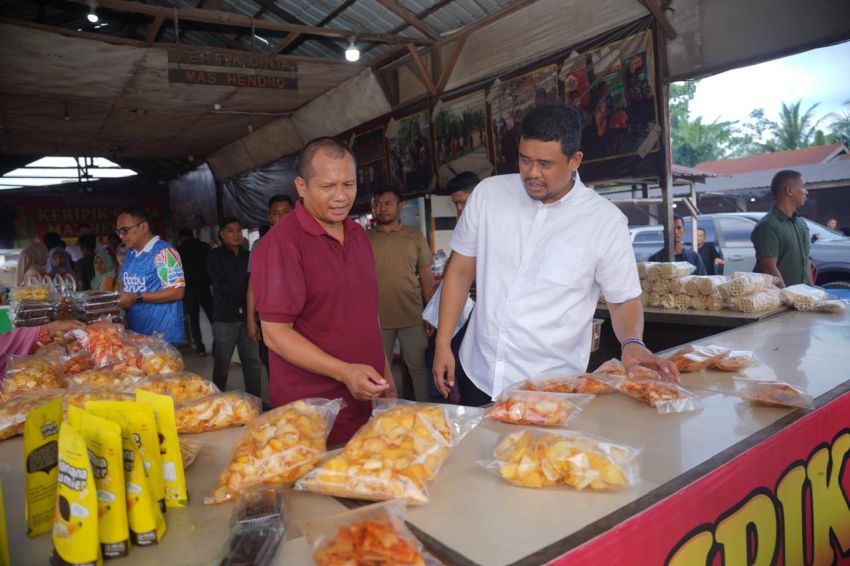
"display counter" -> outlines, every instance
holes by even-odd
[[[816,411],[752,407],[734,395],[733,375],[712,371],[683,375],[682,384],[700,397],[705,408],[698,412],[665,415],[617,393],[597,397],[570,428],[641,449],[639,485],[615,492],[579,492],[565,488],[530,489],[513,486],[477,463],[490,457],[499,433],[516,430],[512,425],[487,421],[472,431],[455,449],[429,488],[431,503],[408,509],[407,520],[435,554],[448,562],[460,564],[535,564],[568,559],[572,552],[581,552],[607,541],[617,547],[611,528],[638,520],[655,507],[669,502],[713,473],[825,412],[834,402],[850,403],[850,316],[842,315],[801,313],[787,312],[697,342],[753,351],[763,363],[744,372],[750,377],[781,380],[805,390],[815,398]],[[194,436],[206,442],[194,463],[186,470],[191,503],[187,509],[167,509],[168,532],[158,547],[131,549],[130,557],[110,562],[116,564],[209,564],[215,562],[227,538],[231,505],[204,506],[202,497],[211,492],[242,430],[234,429]],[[24,486],[22,440],[18,438],[0,443],[0,466],[13,564],[45,564],[50,548],[50,535],[27,539],[23,517]],[[274,559],[273,564],[309,564],[309,550],[297,527],[303,520],[344,511],[344,504],[332,498],[299,492],[289,492],[286,536]],[[667,527],[671,543],[658,536],[662,556],[700,523],[689,524],[685,517]],[[821,428],[830,440],[839,426],[829,419]],[[725,482],[720,481],[708,495],[722,499]],[[781,447],[770,450],[776,457],[792,456]],[[797,447],[807,454],[817,447],[816,443]],[[732,495],[726,502],[731,510],[737,500]],[[850,422],[843,411],[843,428]]]

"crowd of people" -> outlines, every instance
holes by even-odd
[[[355,158],[347,146],[328,136],[308,142],[297,162],[297,203],[283,193],[268,200],[268,223],[250,251],[243,236],[243,224],[234,216],[221,219],[214,248],[198,239],[191,229],[181,229],[177,248],[155,235],[148,211],[128,207],[117,216],[115,232],[99,244],[86,225],[79,225],[77,242],[69,247],[53,232],[21,253],[17,284],[45,275],[74,276],[81,288],[118,290],[130,329],[147,334],[161,332],[172,345],[191,343],[199,356],[207,353],[198,319],[202,309],[212,324],[213,382],[225,390],[234,350],[238,351],[246,392],[261,396],[262,366],[267,367],[271,407],[310,397],[343,398],[346,404],[336,421],[329,443],[345,442],[370,416],[373,398],[401,396],[429,402],[436,394],[466,405],[486,405],[504,389],[528,376],[554,372],[584,373],[590,354],[591,321],[600,289],[605,297],[627,371],[638,364],[654,368],[673,381],[679,377],[675,367],[644,346],[641,294],[626,218],[614,205],[583,184],[578,171],[582,161],[581,120],[576,110],[561,103],[543,103],[530,110],[519,125],[518,173],[481,179],[466,171],[451,180],[447,188],[458,217],[443,278],[437,294],[430,247],[420,231],[402,223],[403,197],[394,187],[380,187],[372,199],[374,226],[367,231],[349,217],[358,190]],[[752,233],[760,269],[786,284],[807,281],[808,232],[795,210],[805,202],[805,188],[799,173],[783,172],[774,181],[775,206]],[[684,222],[674,217],[675,260],[693,262],[699,274],[723,272],[723,256],[700,232],[697,251],[683,245]],[[436,329],[423,321],[423,309],[431,300],[439,303]],[[400,351],[402,380],[396,378],[391,367],[397,343]],[[184,311],[189,320],[189,336],[184,334]],[[464,307],[470,299],[476,303],[470,314]]]

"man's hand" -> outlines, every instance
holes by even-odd
[[[655,355],[645,347],[635,343],[629,343],[623,348],[621,359],[629,377],[633,377],[632,368],[638,365],[654,369],[660,373],[661,377],[669,381],[678,383],[680,380],[679,372],[675,365],[670,361]]]
[[[126,310],[130,308],[135,302],[135,295],[131,293],[121,292],[118,303],[121,308]]]
[[[83,328],[84,324],[76,320],[59,320],[47,324],[47,329],[50,336],[55,340],[61,340],[66,332],[78,328]]]
[[[450,346],[441,346],[437,345],[435,351],[435,356],[433,366],[433,373],[435,385],[439,392],[444,398],[448,398],[449,393],[455,382],[455,358]]]
[[[249,312],[247,319],[247,332],[250,339],[255,342],[258,342],[260,338],[260,328],[255,318]]]
[[[389,383],[371,366],[363,364],[347,364],[340,381],[346,385],[355,399],[362,400],[371,400],[380,396],[391,387]]]
[[[429,338],[433,336],[436,330],[436,328],[426,321],[423,321],[426,335]]]

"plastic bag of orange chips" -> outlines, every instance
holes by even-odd
[[[539,488],[557,485],[565,485],[581,491],[586,488],[597,491],[614,490],[636,485],[639,481],[638,450],[578,433],[563,431],[524,430],[503,435],[495,447],[493,460],[478,462],[486,468],[497,470],[503,479],[513,484],[525,487]]]
[[[311,549],[317,566],[367,565],[372,566],[427,566],[441,564],[434,557],[424,551],[423,546],[403,522],[407,503],[399,498],[386,502],[368,505],[332,516],[305,522],[300,527]]]
[[[75,339],[91,358],[95,368],[112,365],[124,360],[125,356],[122,352],[124,345],[122,338],[124,328],[119,324],[99,322],[87,326],[69,331],[66,337],[70,339]],[[75,350],[69,346],[69,353]]]
[[[509,389],[500,394],[494,406],[490,408],[488,414],[489,418],[512,424],[539,426],[565,426],[580,413],[596,397],[592,395],[515,390]]]
[[[732,352],[730,348],[714,345],[688,345],[674,352],[669,358],[676,366],[680,372],[694,372],[699,371],[716,363],[727,357]]]
[[[8,360],[5,379],[0,384],[0,388],[7,398],[23,392],[48,389],[60,389],[64,387],[64,381],[61,362],[48,356],[38,355],[19,355],[11,354]]]
[[[308,399],[296,401],[269,411],[249,422],[247,426],[248,430],[234,449],[230,464],[222,473],[214,493],[203,501],[208,504],[224,502],[234,498],[245,488],[262,483],[291,483],[313,469],[326,451],[326,440],[344,400]]]
[[[370,500],[382,500],[405,497],[414,505],[428,502],[426,483],[434,478],[452,449],[483,418],[483,411],[477,408],[442,404],[420,404],[394,399],[377,399],[371,420],[362,427],[341,451],[330,457],[296,484],[294,488],[336,496]]]
[[[228,391],[182,402],[176,405],[175,410],[177,429],[179,433],[196,433],[212,431],[246,424],[260,414],[262,403],[259,398],[241,391]]]
[[[523,381],[516,386],[516,389],[527,391],[536,391],[554,393],[567,393],[597,395],[612,393],[614,390],[609,386],[598,379],[592,374],[582,374],[575,376],[543,376]]]
[[[632,379],[601,375],[600,379],[621,393],[655,408],[661,414],[678,413],[702,410],[703,405],[700,399],[693,393],[673,383],[660,381],[656,379],[636,378]]]
[[[173,373],[146,377],[126,390],[133,393],[137,388],[160,394],[169,395],[174,398],[175,403],[180,403],[189,400],[207,396],[216,393],[221,393],[218,387],[211,381],[191,372],[183,371]]]
[[[593,373],[599,375],[605,375],[624,378],[626,377],[626,371],[623,363],[619,360],[613,358],[598,367]],[[662,379],[659,373],[653,369],[638,365],[632,368],[634,378],[639,379]]]

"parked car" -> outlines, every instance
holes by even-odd
[[[750,237],[753,229],[765,212],[743,212],[741,213],[720,213],[700,215],[698,219],[698,226],[706,231],[706,242],[716,242],[722,250],[726,264],[724,273],[731,273],[737,271],[752,271],[756,263],[755,252]],[[816,284],[829,288],[850,288],[850,238],[806,218],[811,235],[817,239],[811,244],[810,257],[818,271]],[[637,261],[643,261],[663,246],[663,228],[659,226],[631,226],[630,231]],[[685,217],[685,234],[683,238],[687,246],[692,241],[690,217]]]

